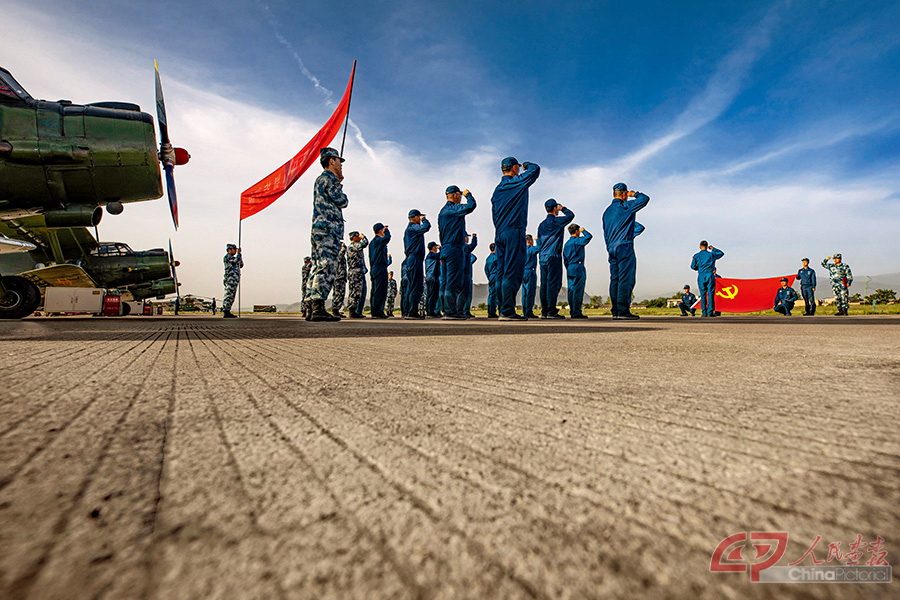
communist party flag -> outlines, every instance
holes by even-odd
[[[772,310],[774,305],[774,299],[782,277],[775,277],[759,279],[734,279],[721,277],[716,279],[715,296],[715,307],[716,311],[727,313],[746,313]],[[797,276],[797,274],[783,276],[788,279],[788,285],[792,286]],[[700,309],[700,299],[691,307]]]
[[[331,117],[319,131],[293,158],[266,177],[246,190],[241,194],[240,219],[245,219],[263,210],[275,201],[289,189],[305,171],[319,159],[320,150],[328,146],[336,136],[348,114],[354,79],[356,63],[354,63],[346,91]]]

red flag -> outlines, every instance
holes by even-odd
[[[240,219],[245,219],[263,210],[285,193],[314,162],[318,160],[320,150],[328,146],[336,136],[348,113],[355,73],[355,63],[344,95],[331,117],[314,137],[289,161],[265,178],[243,192],[241,196]]]
[[[744,313],[773,310],[775,294],[780,287],[781,277],[777,277],[758,279],[733,279],[716,277],[715,306],[716,311],[727,313]],[[788,279],[788,285],[792,286],[797,276],[797,274],[783,276]],[[701,307],[699,299],[691,308],[697,308]]]

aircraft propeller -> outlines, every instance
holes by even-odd
[[[179,287],[180,285],[177,279],[176,267],[180,266],[180,261],[176,261],[173,254],[171,239],[169,239],[169,263],[171,274],[175,284],[176,302],[176,307],[180,306],[180,292]]]
[[[165,173],[167,194],[172,218],[176,231],[178,227],[178,212],[177,197],[174,178],[174,167],[189,162],[190,154],[182,148],[173,148],[170,142],[168,131],[166,111],[159,71],[158,64],[154,59],[155,75],[155,89],[157,117],[160,133],[160,144],[159,159],[163,166]]]

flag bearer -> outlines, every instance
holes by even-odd
[[[678,306],[681,311],[681,316],[687,316],[689,311],[692,317],[695,316],[696,310],[693,306],[696,302],[697,298],[691,291],[690,286],[686,284],[683,289],[683,293]]]
[[[320,150],[320,163],[324,169],[323,173],[317,178],[314,187],[313,212],[311,232],[312,258],[311,272],[307,285],[308,298],[311,304],[311,321],[340,321],[339,317],[327,312],[325,308],[325,301],[332,289],[336,269],[335,265],[344,233],[344,222],[342,210],[348,206],[348,199],[342,189],[342,164],[344,160],[335,149],[327,147]]]
[[[774,310],[779,313],[785,316],[790,316],[795,303],[799,298],[795,290],[789,286],[789,280],[783,277],[780,281],[780,288],[777,290],[774,301]]]
[[[237,317],[231,311],[237,289],[239,285],[241,276],[241,270],[244,265],[242,260],[241,249],[233,244],[227,244],[226,249],[226,254],[223,259],[224,265],[224,281],[225,293],[222,305],[224,319]]]

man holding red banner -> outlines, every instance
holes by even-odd
[[[348,206],[349,200],[342,190],[342,164],[344,160],[335,149],[327,147],[320,150],[320,163],[324,169],[323,173],[317,178],[314,187],[313,217],[311,230],[312,260],[312,268],[306,284],[308,296],[311,306],[310,321],[339,321],[340,318],[328,312],[325,307],[325,301],[332,288],[336,271],[336,263],[344,233],[344,222],[342,210]]]

